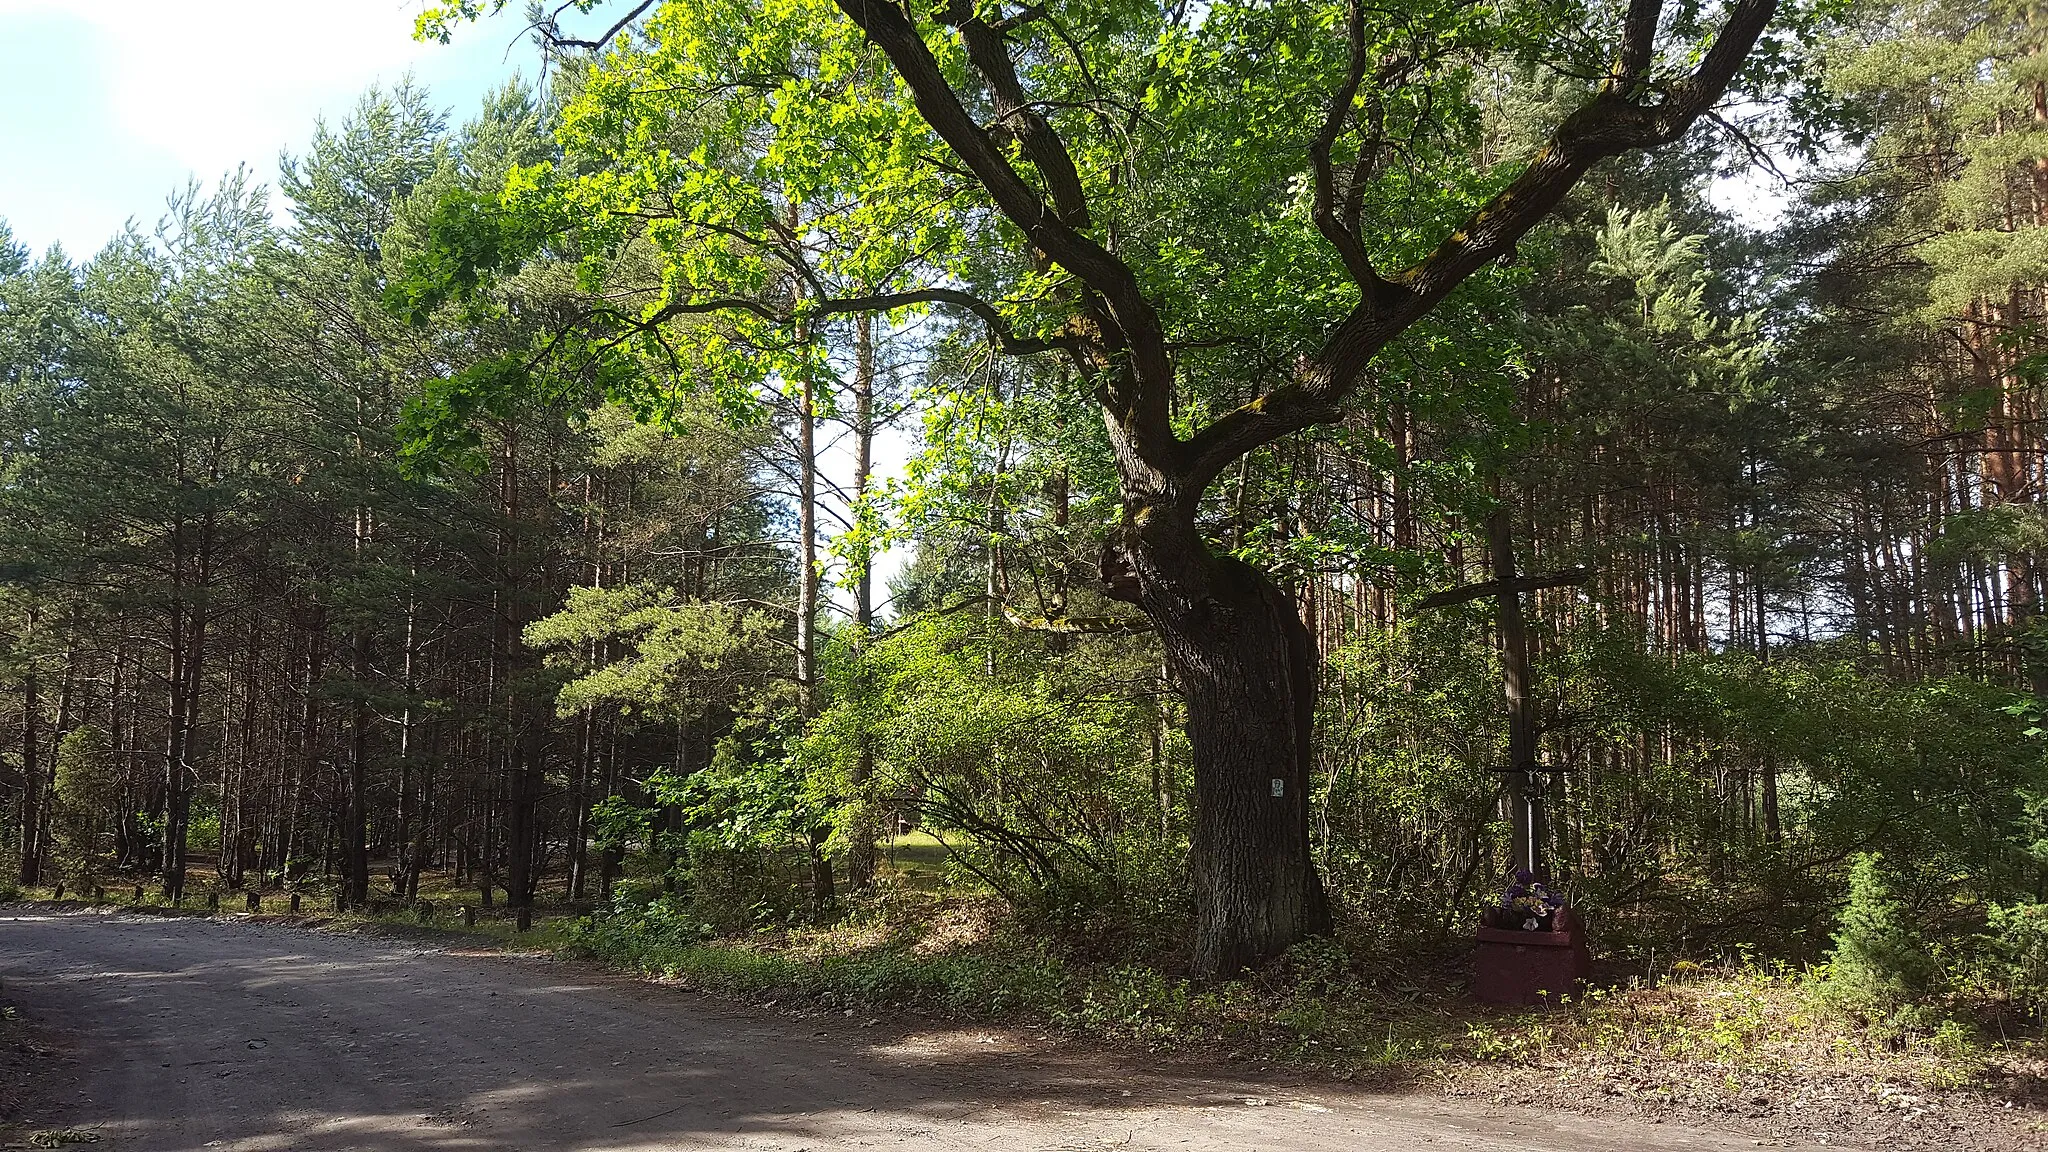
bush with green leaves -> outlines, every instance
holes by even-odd
[[[2019,903],[2003,905],[1991,904],[1987,910],[1986,931],[1980,939],[1972,973],[1979,988],[1994,997],[2021,1019],[2037,1023],[2048,1021],[2048,903]]]
[[[763,925],[796,922],[814,909],[810,870],[801,850],[789,842],[736,844],[713,831],[699,831],[689,836],[684,859],[691,915],[700,923],[723,935],[734,935]]]
[[[1183,833],[1184,760],[1176,742],[1156,738],[1161,726],[1156,657],[1141,644],[1055,636],[984,617],[934,611],[861,645],[844,644],[833,652],[831,706],[806,730],[796,754],[818,794],[839,797],[844,814],[864,809],[901,812],[947,843],[955,869],[1002,895],[1023,919],[1066,937],[1114,947],[1160,939],[1162,923],[1184,924],[1187,895]]]
[[[120,799],[120,781],[111,740],[105,729],[87,722],[68,731],[57,746],[55,793],[51,816],[55,859],[61,876],[82,888],[107,869],[111,854],[110,841]]]
[[[1884,1019],[1923,999],[1938,988],[1942,974],[1931,953],[1927,934],[1915,913],[1896,893],[1878,854],[1866,854],[1855,857],[1850,873],[1848,899],[1840,914],[1827,978],[1831,992],[1845,1004],[1875,1019]]]

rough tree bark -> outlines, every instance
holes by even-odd
[[[1172,679],[1185,701],[1196,797],[1190,857],[1198,916],[1192,967],[1201,974],[1235,974],[1308,936],[1326,933],[1332,924],[1329,903],[1311,853],[1309,791],[1316,670],[1313,643],[1288,593],[1251,565],[1199,549],[1112,549],[1104,557],[1104,573],[1109,593],[1143,607],[1161,637]],[[1195,541],[1190,523],[1180,526],[1187,544]]]

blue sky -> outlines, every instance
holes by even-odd
[[[415,43],[410,30],[420,0],[0,0],[0,40],[8,65],[0,70],[0,212],[19,240],[38,252],[59,241],[74,259],[90,256],[132,217],[147,232],[161,215],[166,197],[194,176],[209,185],[241,162],[272,186],[280,150],[302,151],[320,114],[338,121],[367,87],[412,73],[459,122],[487,91],[520,71],[532,77],[538,59],[510,15],[464,30],[452,46]]]

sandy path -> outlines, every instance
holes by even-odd
[[[29,912],[0,910],[0,980],[44,1038],[76,1062],[37,1122],[97,1128],[100,1149],[166,1152],[193,1150],[652,1150],[708,1148],[823,1152],[857,1148],[1048,1150],[1271,1150],[1381,1152],[1422,1148],[1594,1152],[1754,1148],[1751,1137],[1559,1116],[1530,1119],[1448,1100],[1356,1094],[1271,1081],[1186,1078],[1008,1031],[896,1028],[837,1017],[799,1018],[531,959],[453,954],[386,939],[226,920]]]

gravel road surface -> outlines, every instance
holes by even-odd
[[[55,1055],[32,1118],[36,1127],[95,1131],[106,1152],[243,1152],[741,1149],[822,1152],[861,1148],[918,1149],[1384,1152],[1437,1149],[1703,1152],[1756,1147],[1751,1137],[1549,1114],[1525,1115],[1448,1099],[1351,1093],[1320,1084],[1193,1075],[1138,1059],[1106,1056],[1022,1032],[871,1022],[863,1015],[790,1015],[539,959],[464,953],[380,937],[247,921],[0,909],[0,989]]]

